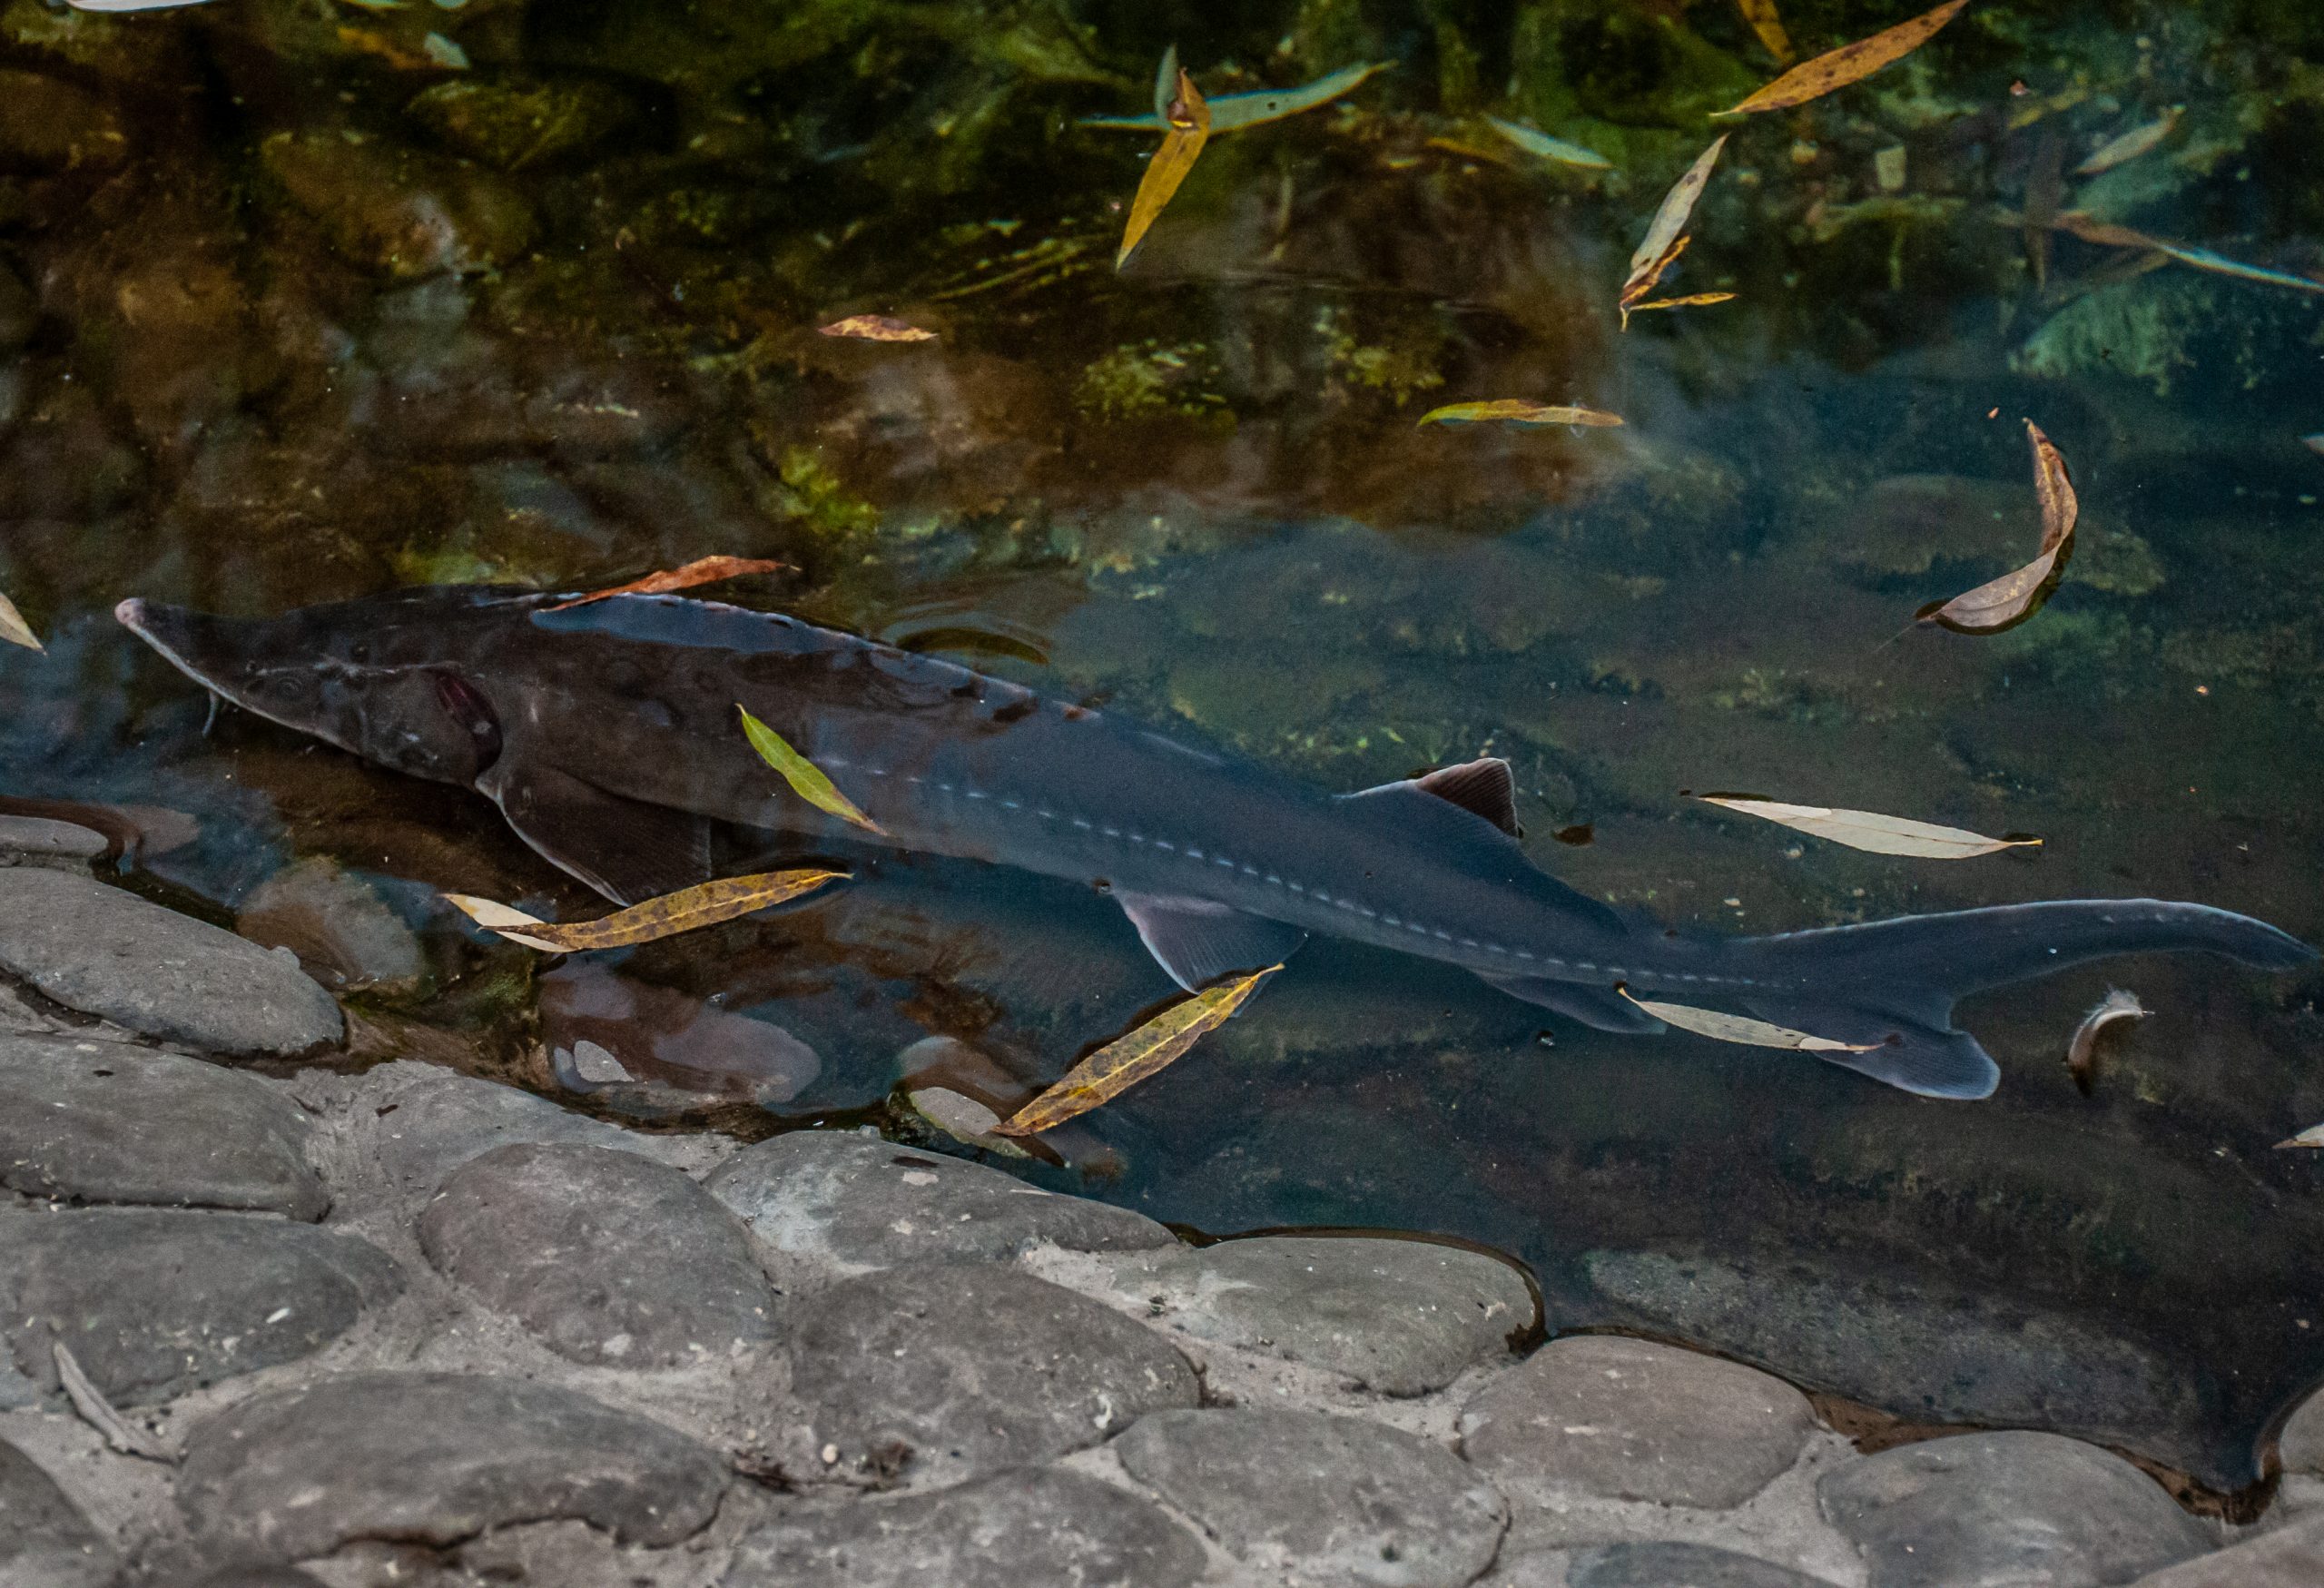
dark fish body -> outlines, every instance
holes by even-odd
[[[1941,1096],[1986,1096],[1999,1073],[1973,1039],[1948,1027],[1956,996],[2105,954],[2198,947],[2278,969],[2312,958],[2305,945],[2254,920],[2198,905],[2149,901],[2074,901],[1956,912],[1759,939],[1687,940],[1623,918],[1535,869],[1515,842],[1506,764],[1488,760],[1351,795],[1324,794],[1249,763],[1191,749],[1130,723],[955,666],[776,616],[671,596],[621,596],[557,611],[556,596],[466,588],[399,593],[259,620],[234,620],[125,601],[121,619],[192,676],[238,705],[393,768],[478,788],[543,855],[620,902],[670,891],[709,876],[708,823],[867,840],[793,794],[743,739],[737,705],[758,716],[829,775],[898,848],[1009,865],[1109,889],[1164,967],[1187,986],[1278,962],[1315,932],[1462,965],[1509,993],[1608,1030],[1662,1029],[1616,991],[1733,1007],[1872,1050],[1829,1057],[1894,1084]]]

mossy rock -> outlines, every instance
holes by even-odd
[[[1760,85],[1763,75],[1745,62],[1711,44],[1679,19],[1621,0],[1536,0],[1520,9],[1512,35],[1512,84],[1517,108],[1559,136],[1580,117],[1619,127],[1655,127],[1700,132],[1709,113],[1731,106]],[[1620,158],[1606,134],[1582,140],[1612,158]]]
[[[434,160],[348,133],[274,133],[260,148],[261,163],[295,206],[314,219],[335,251],[362,269],[400,279],[487,270],[510,261],[530,244],[535,219],[521,196],[496,177],[465,163]]]
[[[611,86],[589,80],[458,79],[440,83],[416,95],[406,111],[455,152],[502,171],[515,171],[546,163],[598,144],[631,117],[635,110],[627,98]]]

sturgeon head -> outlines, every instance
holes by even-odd
[[[469,587],[413,590],[305,608],[271,617],[237,619],[132,597],[115,607],[116,618],[194,681],[235,705],[399,772],[472,787],[501,755],[503,718],[486,660],[514,622],[549,597],[517,590]]]

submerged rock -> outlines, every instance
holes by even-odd
[[[0,1439],[0,1580],[31,1588],[103,1588],[113,1582],[121,1565],[113,1551],[43,1469],[8,1442]]]
[[[534,219],[523,197],[495,176],[462,163],[434,160],[343,133],[275,133],[260,145],[261,163],[295,204],[316,221],[333,247],[353,265],[396,279],[479,271],[509,262],[532,241]]]
[[[417,938],[375,891],[331,860],[318,857],[298,862],[265,882],[244,901],[236,919],[240,934],[265,946],[289,949],[311,976],[339,991],[369,990],[393,995],[419,992],[428,972]]]
[[[462,79],[438,84],[412,98],[406,112],[454,150],[499,170],[513,171],[543,164],[596,145],[635,113],[629,100],[609,85],[590,80]]]
[[[110,167],[121,163],[129,154],[128,140],[118,115],[108,104],[81,88],[52,77],[19,70],[0,68],[0,165],[17,165],[43,171]]]

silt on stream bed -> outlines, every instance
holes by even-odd
[[[863,4],[345,11],[262,0],[116,19],[12,0],[0,12],[0,580],[50,646],[0,657],[0,790],[133,807],[124,880],[291,944],[390,1039],[617,1113],[752,1131],[845,1117],[921,1129],[892,1095],[942,1037],[945,1082],[1020,1100],[1171,991],[1106,901],[1026,878],[889,858],[825,901],[551,972],[468,931],[435,893],[480,893],[561,918],[595,910],[471,797],[399,779],[207,703],[109,620],[124,594],[254,613],[414,583],[494,580],[589,588],[715,552],[792,563],[739,597],[898,639],[1350,789],[1487,752],[1515,764],[1533,858],[1581,889],[1679,927],[1762,932],[1927,909],[2100,893],[2198,899],[2324,940],[2313,772],[2324,749],[2316,392],[2324,300],[2024,228],[2030,185],[2184,103],[2156,147],[2065,191],[2094,220],[2311,274],[2323,223],[2324,20],[2304,5],[1984,4],[1871,83],[1737,131],[1668,286],[1737,299],[1616,325],[1621,267],[1659,196],[1771,65],[1733,7],[1592,1],[1217,8]],[[1910,1099],[1797,1056],[1543,1026],[1460,974],[1319,941],[1236,1021],[1025,1169],[1210,1231],[1316,1224],[1432,1229],[1494,1244],[1535,1267],[1556,1328],[1610,1324],[1699,1341],[1916,1420],[2059,1427],[2240,1488],[2274,1412],[2324,1369],[2317,1156],[2269,1149],[2324,1115],[2315,977],[2272,981],[2198,961],[2118,962],[1965,1004],[2005,1080],[1986,1104]],[[1108,267],[1151,139],[1077,123],[1142,109],[1155,59],[1173,42],[1208,94],[1293,84],[1364,60],[1401,63],[1335,106],[1215,139],[1122,275]],[[1903,628],[1914,609],[2019,564],[2037,539],[2019,417],[2034,417],[2073,464],[2084,517],[2065,584],[2032,623],[1986,640]],[[1949,865],[1852,853],[1679,798],[1714,787],[2045,835],[2046,847]],[[1415,429],[1430,407],[1513,396],[1619,412],[1621,429]],[[2074,1021],[2112,983],[2152,1008],[2083,1099],[2062,1062]],[[1804,53],[1903,20],[1912,4],[1793,0],[1783,15]],[[1610,171],[1545,164],[1491,132],[1490,113],[1598,151]],[[911,345],[819,338],[818,325],[888,313],[939,334]]]

